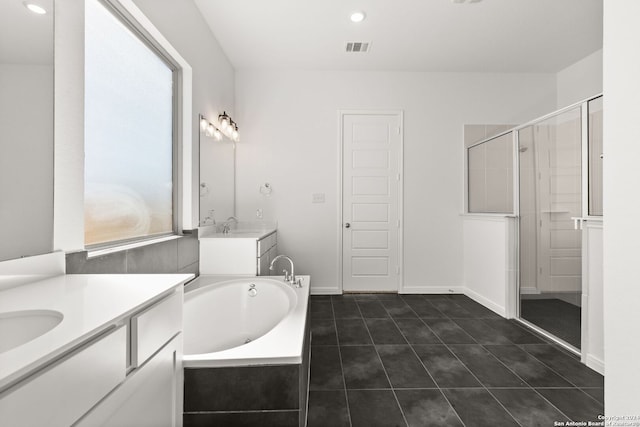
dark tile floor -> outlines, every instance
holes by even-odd
[[[526,320],[570,344],[577,348],[581,347],[581,309],[580,307],[558,299],[552,298],[545,299],[521,299],[521,317]]]
[[[504,319],[481,305],[462,295],[425,295],[358,294],[339,296],[312,296],[311,308],[312,348],[308,427],[478,426],[553,426],[554,421],[597,421],[597,416],[603,413],[603,377],[580,363],[577,357],[533,334],[515,322]]]

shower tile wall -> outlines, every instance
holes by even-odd
[[[186,273],[199,274],[199,258],[197,230],[176,239],[96,257],[87,259],[87,250],[66,254],[66,268],[67,274],[144,274],[174,273]]]
[[[307,416],[311,347],[311,331],[308,311],[306,321],[302,363],[277,365],[261,365],[234,367],[198,368],[184,368],[184,418],[184,427],[217,426],[233,427],[250,426],[273,427],[302,427],[306,425]]]

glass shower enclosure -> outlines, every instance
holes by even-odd
[[[535,122],[516,129],[518,172],[519,264],[518,314],[521,320],[552,335],[576,349],[581,348],[582,254],[582,221],[589,216],[602,215],[602,102],[600,97],[560,111]]]

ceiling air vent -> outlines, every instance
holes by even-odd
[[[367,53],[370,49],[371,43],[369,42],[347,42],[346,45],[346,52],[351,53],[351,52],[355,53],[359,52],[360,53]]]

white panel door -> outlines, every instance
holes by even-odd
[[[539,211],[540,224],[538,287],[541,293],[550,292],[581,292],[581,232],[575,229],[571,218],[581,216],[581,136],[580,109],[564,112],[551,126],[544,123],[536,127],[536,137],[539,171]]]
[[[401,183],[400,167],[401,157],[401,119],[398,113],[392,114],[342,114],[343,181],[343,211],[342,216],[343,240],[343,290],[347,292],[352,291],[379,291],[394,292],[398,291],[400,270],[399,249],[400,224],[399,219],[399,202]]]

